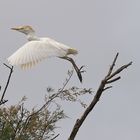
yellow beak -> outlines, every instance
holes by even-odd
[[[12,30],[20,30],[20,28],[16,27],[12,28],[10,29]]]

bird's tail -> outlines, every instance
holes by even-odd
[[[71,54],[75,55],[79,53],[78,52],[77,50],[73,48],[69,48],[67,54],[67,55]]]

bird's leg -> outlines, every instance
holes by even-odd
[[[67,60],[71,62],[76,72],[81,83],[82,83],[82,74],[80,73],[85,72],[80,70],[82,70],[84,66],[81,66],[80,69],[78,68],[74,61],[71,57],[66,56],[64,57],[59,57],[66,60]]]

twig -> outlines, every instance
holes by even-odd
[[[107,83],[108,84],[112,83],[120,79],[121,77],[120,76],[111,80],[108,80]]]
[[[112,72],[118,57],[119,53],[117,53],[113,61],[112,65],[111,65],[107,74],[103,80],[102,80],[96,93],[92,101],[88,107],[86,109],[80,118],[81,119],[77,119],[74,126],[68,139],[69,140],[74,140],[76,135],[78,134],[76,133],[80,130],[79,129],[88,115],[92,110],[96,104],[99,100],[103,92],[108,89],[112,88],[112,86],[109,86],[105,87],[107,84],[112,83],[120,79],[121,78],[120,76],[116,78],[112,79],[112,78],[118,74],[126,68],[132,64],[132,62],[128,63],[129,64],[124,65],[116,70],[113,74]]]
[[[39,109],[35,112],[34,112],[27,117],[25,121],[24,126],[21,131],[20,133],[23,133],[21,132],[25,130],[27,125],[28,125],[29,122],[32,117],[40,112],[42,111],[40,110],[42,110],[52,101],[57,97],[58,97],[59,94],[61,94],[70,80],[73,74],[73,69],[69,74],[68,80],[67,78],[66,81],[63,85],[63,86],[59,92],[57,93],[43,105],[41,105],[43,106],[39,108],[41,109]]]
[[[132,62],[131,62],[127,64],[122,66],[122,67],[119,68],[113,73],[108,76],[107,75],[107,80],[111,79],[113,77],[118,74],[129,66],[132,65]]]
[[[56,139],[60,134],[57,134],[56,136],[51,139],[52,140]]]
[[[105,87],[104,90],[104,91],[109,89],[113,87],[114,86],[107,86],[109,87]]]
[[[42,109],[46,107],[46,105],[47,105],[53,100],[57,97],[59,97],[57,96],[63,92],[61,91],[63,91],[70,80],[73,74],[73,69],[71,73],[70,73],[68,78],[64,84],[62,88],[58,93],[53,96],[53,98],[52,98],[45,103],[40,109],[33,114],[32,115],[39,113]]]
[[[1,105],[7,102],[9,100],[4,100],[4,97],[8,87],[11,77],[13,70],[13,66],[11,67],[4,63],[5,66],[10,69],[10,71],[6,85],[2,94],[2,96],[0,100],[0,105]]]
[[[109,76],[112,72],[116,62],[118,57],[119,53],[117,53],[112,63],[112,64],[109,69],[107,76]]]

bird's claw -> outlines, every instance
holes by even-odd
[[[86,66],[84,65],[80,67],[80,70],[84,68]]]
[[[80,81],[82,84],[82,73],[86,71],[82,69],[86,66],[82,66],[78,69],[77,73]]]
[[[86,66],[82,65],[84,66],[81,66],[79,70],[81,74],[82,73],[87,72],[85,70],[81,70]]]

